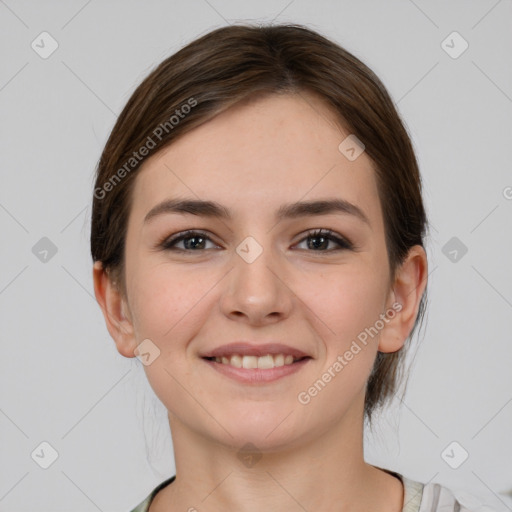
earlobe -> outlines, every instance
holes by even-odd
[[[93,276],[94,290],[97,301],[103,313],[108,331],[113,339],[120,354],[129,358],[135,357],[134,350],[137,344],[135,339],[133,326],[128,307],[119,289],[113,282],[100,261],[95,261],[93,268]]]
[[[401,349],[412,330],[417,317],[421,300],[427,284],[427,259],[424,247],[417,245],[411,248],[405,260],[398,270],[393,287],[390,293],[390,301],[387,307],[395,310],[396,314],[390,319],[381,333],[378,350],[386,353],[395,352]]]

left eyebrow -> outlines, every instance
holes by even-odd
[[[304,216],[317,216],[335,213],[339,213],[353,216],[365,223],[371,227],[371,224],[366,214],[356,205],[346,200],[337,198],[298,202],[281,205],[275,214],[278,220],[298,218]],[[164,214],[186,214],[231,220],[233,217],[232,213],[224,206],[214,201],[209,201],[190,199],[179,199],[168,199],[160,203],[151,209],[145,217],[144,222],[145,224],[155,217]]]

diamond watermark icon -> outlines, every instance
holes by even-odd
[[[448,259],[454,263],[457,263],[468,251],[467,247],[460,239],[456,237],[452,237],[442,248],[442,252]]]
[[[46,237],[42,237],[32,248],[32,252],[42,263],[46,263],[51,260],[57,252],[57,247],[50,239]]]
[[[55,448],[47,442],[43,441],[33,450],[31,454],[31,458],[43,469],[49,468],[57,459],[59,455]]]
[[[58,42],[47,32],[43,31],[32,41],[31,46],[34,51],[43,59],[47,59],[56,51],[59,46]]]
[[[466,461],[470,454],[456,441],[452,441],[442,452],[441,457],[452,469],[456,469],[462,465]]]
[[[350,161],[355,161],[365,150],[365,146],[361,140],[354,134],[351,134],[341,142],[338,147],[339,151]]]
[[[461,34],[456,31],[452,31],[441,43],[441,48],[453,59],[457,59],[466,51],[469,46],[468,42],[463,38]]]
[[[239,451],[237,455],[239,459],[246,467],[251,468],[263,457],[260,451],[254,444],[250,443],[246,443]]]
[[[148,366],[152,364],[160,355],[160,350],[156,344],[149,339],[144,339],[134,350],[134,355],[141,361],[143,365]]]
[[[255,261],[259,257],[263,251],[262,247],[252,236],[247,237],[237,246],[236,251],[247,263],[251,263]]]

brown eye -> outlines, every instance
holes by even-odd
[[[169,238],[167,238],[158,245],[163,249],[168,250],[186,251],[188,252],[206,250],[205,243],[210,242],[218,248],[204,232],[190,230],[183,233],[179,233]],[[183,246],[179,247],[177,245],[183,241]]]
[[[354,247],[349,241],[336,235],[330,230],[323,230],[319,229],[308,233],[308,236],[303,239],[300,243],[306,241],[307,249],[316,252],[331,252],[339,250],[350,250]],[[328,249],[329,245],[333,243],[339,247],[332,249]]]

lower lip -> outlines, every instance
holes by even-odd
[[[264,369],[250,368],[252,369],[239,368],[226,364],[216,362],[211,360],[203,359],[207,364],[217,371],[239,382],[250,384],[268,383],[279,379],[297,372],[301,369],[312,359],[307,358],[291,364],[269,369]]]

